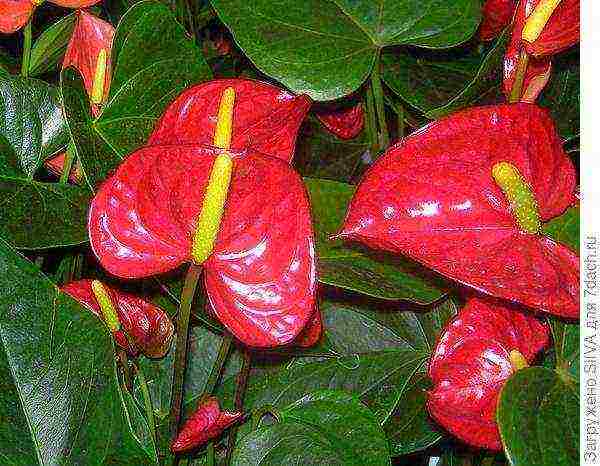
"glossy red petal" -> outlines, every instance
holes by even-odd
[[[523,233],[516,222],[503,193],[491,176],[491,169],[496,162],[507,161],[515,165],[532,188],[543,220],[558,216],[570,205],[575,187],[575,171],[562,146],[547,112],[533,105],[515,104],[468,109],[432,123],[391,148],[363,178],[351,203],[341,236],[348,239],[360,241],[372,247],[404,254],[453,279],[489,294],[518,302],[555,314],[577,317],[579,301],[578,260],[574,253],[542,236]]]
[[[101,0],[48,0],[54,4],[66,8],[78,9],[81,8],[86,8],[101,2]]]
[[[101,50],[105,50],[107,54],[107,63],[104,84],[104,99],[108,94],[110,85],[111,71],[110,53],[114,34],[114,29],[112,25],[89,13],[79,9],[76,13],[77,17],[75,26],[63,60],[63,68],[72,67],[76,68],[81,74],[83,78],[85,87],[89,95],[91,95],[97,66],[98,58]]]
[[[163,357],[170,347],[174,331],[174,327],[168,315],[160,308],[140,298],[117,290],[104,284],[104,288],[108,293],[117,312],[120,324],[127,335],[114,335],[118,344],[126,349],[133,349],[134,354],[140,351],[147,357]],[[70,295],[102,320],[103,318],[100,307],[92,290],[92,280],[84,279],[66,284],[61,290]]]
[[[30,0],[0,0],[0,33],[8,34],[13,33],[22,28],[29,20],[33,12],[34,7]]]
[[[270,347],[286,344],[294,340],[306,325],[315,308],[316,278],[315,252],[309,202],[302,180],[286,163],[274,158],[248,154],[236,161],[225,213],[213,254],[206,262],[205,281],[210,304],[221,322],[242,342],[252,347]]]
[[[61,176],[64,168],[66,154],[63,152],[45,160],[44,163],[45,168],[51,173],[59,178]],[[69,181],[75,184],[80,184],[83,180],[80,163],[77,161],[73,165],[69,174]]]
[[[475,446],[497,450],[501,449],[500,439],[495,420],[497,398],[504,383],[514,372],[509,356],[511,350],[519,351],[530,364],[537,353],[548,345],[549,339],[548,327],[531,315],[522,313],[497,301],[476,298],[468,301],[467,305],[446,328],[438,341],[430,362],[429,371],[434,387],[428,396],[428,408],[433,417],[445,428],[465,442]]]
[[[551,74],[552,66],[550,57],[542,57],[540,58],[530,57],[524,79],[520,102],[534,103],[550,78]],[[505,95],[509,97],[514,84],[518,65],[521,47],[520,37],[513,36],[510,43],[507,48],[503,61],[503,86]]]
[[[483,19],[479,29],[479,35],[482,40],[491,40],[498,36],[511,22],[515,8],[515,0],[486,0],[483,6],[482,11]]]
[[[313,346],[320,340],[323,333],[323,324],[321,314],[319,310],[317,309],[302,332],[297,338],[294,343],[295,345],[303,348],[307,348]]]
[[[364,127],[364,114],[362,105],[360,102],[353,106],[328,111],[322,110],[315,113],[320,122],[331,132],[341,139],[351,139],[357,137]]]
[[[308,198],[300,177],[282,160],[253,153],[235,154],[232,179],[224,214],[212,256],[204,263],[206,284],[209,301],[216,315],[238,339],[250,346],[267,347],[288,343],[300,333],[313,312],[316,286],[314,245]],[[191,244],[216,149],[185,146],[155,146],[141,149],[132,154],[100,188],[90,207],[89,230],[92,249],[105,269],[122,278],[137,278],[168,271],[190,260]]]
[[[562,0],[554,11],[537,39],[531,43],[526,42],[523,44],[527,53],[536,57],[548,56],[556,54],[578,43],[580,32],[580,0]],[[513,29],[513,40],[521,40],[522,31],[526,21],[540,0],[521,0],[517,8]]]
[[[190,88],[180,95],[166,110],[149,138],[148,145],[212,144],[216,123],[216,117],[221,96],[225,88],[233,87],[236,93],[233,129],[233,138],[231,144],[232,149],[250,149],[291,162],[294,153],[296,137],[300,126],[311,105],[310,99],[306,96],[295,96],[282,89],[266,83],[243,79],[211,80],[210,81]]]
[[[183,453],[194,449],[200,446],[209,440],[217,437],[226,429],[235,423],[243,414],[239,412],[229,412],[221,410],[218,400],[213,396],[202,402],[200,402],[195,412],[185,423],[183,427],[171,445],[171,451],[175,453]]]

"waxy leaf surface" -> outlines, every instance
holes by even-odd
[[[314,0],[299,2],[292,0],[276,2],[265,0],[249,2],[242,0],[212,0],[212,4],[220,18],[231,31],[236,42],[260,70],[278,80],[297,94],[308,93],[314,100],[330,100],[344,96],[355,90],[367,79],[380,48],[389,45],[413,45],[431,48],[445,48],[464,42],[476,31],[480,18],[480,2],[475,0],[458,0],[451,2],[432,0],[416,2],[404,0],[355,1],[345,0],[323,2]]]
[[[495,418],[497,400],[502,386],[515,370],[510,359],[510,351],[519,351],[528,363],[532,362],[538,352],[549,344],[549,329],[532,315],[522,313],[497,301],[472,298],[447,327],[440,337],[430,362],[429,373],[435,387],[428,395],[428,408],[431,414],[442,426],[467,443],[477,447],[500,450],[501,446]]]
[[[314,246],[308,199],[301,180],[285,161],[251,152],[234,154],[233,173],[225,211],[212,255],[203,265],[209,302],[213,311],[236,337],[250,346],[272,346],[290,342],[297,336],[314,312],[316,279]],[[140,150],[129,156],[112,177],[104,182],[92,203],[89,216],[89,231],[92,248],[104,268],[115,275],[126,278],[137,278],[168,271],[191,260],[191,245],[209,176],[217,150],[209,147],[193,146],[151,146]]]
[[[52,24],[43,31],[35,41],[32,47],[29,68],[29,76],[37,76],[51,71],[61,63],[75,26],[76,18],[76,13],[72,13],[64,17]]]
[[[291,162],[294,152],[297,135],[301,124],[311,105],[310,99],[306,96],[295,96],[275,86],[257,81],[241,79],[227,79],[215,80],[189,88],[176,99],[167,109],[158,122],[148,141],[148,145],[178,145],[182,144],[203,145],[212,145],[221,95],[226,88],[232,87],[236,93],[231,145],[232,149],[250,149]]]
[[[571,203],[575,189],[575,173],[572,163],[563,151],[561,142],[546,111],[527,103],[474,108],[459,112],[426,126],[390,149],[363,178],[352,201],[340,237],[362,242],[373,248],[404,254],[448,277],[486,293],[559,315],[577,317],[579,312],[579,258],[569,248],[542,235],[525,233],[519,225],[504,194],[491,175],[492,167],[499,162],[509,162],[516,167],[532,190],[542,221],[561,215]]]

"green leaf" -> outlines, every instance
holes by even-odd
[[[76,71],[69,69],[62,72],[61,87],[67,120],[88,187],[93,191],[121,161],[128,154],[145,143],[155,123],[170,102],[184,89],[194,83],[210,78],[210,72],[199,49],[187,36],[183,28],[165,5],[152,1],[143,1],[134,5],[123,17],[117,28],[113,45],[112,57],[115,69],[108,101],[99,117],[94,120],[90,114],[89,100],[81,79]]]
[[[565,244],[570,247],[575,251],[578,252],[580,248],[580,208],[579,206],[569,208],[564,214],[551,220],[543,225],[544,233],[557,241]]]
[[[87,208],[90,200],[88,191],[77,186],[54,183],[39,182],[34,180],[4,176],[0,177],[0,235],[15,247],[26,249],[40,249],[81,244],[88,241],[87,226]]]
[[[339,240],[331,241],[329,237],[339,231],[348,205],[354,192],[355,186],[328,180],[304,178],[310,196],[313,218],[318,259],[318,277],[320,282],[382,299],[397,300],[406,300],[421,304],[431,304],[445,295],[443,280],[409,259],[350,247]]]
[[[50,465],[61,464],[149,464],[147,459],[125,426],[122,415],[120,391],[117,380],[110,334],[96,317],[68,296],[62,293],[28,261],[0,239],[0,334],[2,338],[0,361],[3,388],[0,409],[0,434],[4,440],[2,453],[3,463],[27,466],[34,464]]]
[[[144,143],[157,120],[170,102],[188,86],[210,78],[210,71],[201,51],[189,37],[166,5],[155,1],[143,1],[134,5],[123,17],[116,30],[112,52],[112,58],[115,65],[109,98],[100,118],[96,123],[96,128],[120,155],[124,156]]]
[[[476,42],[460,49],[445,52],[414,49],[389,49],[382,55],[383,71],[382,76],[387,86],[405,101],[432,120],[448,114],[455,110],[469,105],[492,89],[501,85],[501,74],[502,60],[508,34],[504,34],[490,47],[486,48]]]
[[[580,132],[580,61],[578,47],[571,51],[561,55],[555,59],[553,57],[551,81],[545,87],[539,100],[540,105],[549,109],[556,123],[559,133],[566,141],[570,141],[578,136]]]
[[[507,456],[513,466],[566,466],[577,464],[579,460],[579,388],[577,380],[542,367],[531,367],[516,372],[505,384],[500,394],[497,411],[497,420],[502,441]]]
[[[553,338],[557,370],[563,370],[568,371],[574,378],[579,379],[580,341],[580,328],[579,323],[568,322],[554,317],[548,319],[550,324]]]
[[[275,425],[258,429],[239,440],[234,451],[233,464],[240,466],[260,466],[289,464],[357,466],[391,465],[385,435],[374,416],[356,397],[339,391],[318,391],[306,395],[281,411],[281,420]]]
[[[21,169],[25,176],[31,179],[42,163],[44,159],[65,147],[68,141],[68,132],[63,116],[59,94],[55,88],[40,80],[0,74],[0,134],[10,146],[17,157]]]
[[[465,41],[475,32],[480,20],[480,4],[478,0],[458,0],[451,2],[436,0],[416,2],[409,0],[380,0],[376,2],[367,0],[303,1],[287,0],[275,3],[265,0],[249,2],[242,0],[212,0],[212,4],[220,18],[231,31],[235,40],[252,62],[264,73],[280,81],[296,93],[306,93],[316,100],[329,100],[339,98],[356,90],[368,77],[381,47],[392,45],[413,45],[431,48],[451,47]]]
[[[29,67],[29,76],[36,76],[51,71],[61,63],[75,25],[76,17],[73,13],[56,22],[43,31],[32,46]]]

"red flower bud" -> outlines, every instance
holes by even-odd
[[[481,39],[486,41],[491,40],[498,36],[511,22],[515,8],[515,0],[486,0],[483,6],[482,11],[483,19],[479,29],[479,35]]]
[[[356,137],[362,130],[364,126],[364,114],[361,102],[353,106],[341,108],[331,111],[317,111],[316,115],[320,122],[332,133],[342,139],[351,139]]]
[[[348,211],[341,237],[362,242],[372,247],[406,255],[450,278],[488,294],[524,304],[553,314],[577,318],[579,313],[579,257],[567,247],[540,234],[539,224],[561,214],[572,202],[576,179],[574,167],[565,152],[548,112],[534,105],[515,104],[471,108],[431,123],[389,149],[367,173],[359,185]]]
[[[111,324],[106,318],[98,298],[93,289],[93,280],[83,279],[65,285],[61,290],[71,296],[108,324],[117,344],[127,350],[132,355],[142,352],[145,356],[153,358],[163,357],[169,351],[174,331],[174,326],[166,313],[158,307],[135,296],[121,292],[105,284],[101,285],[117,315],[118,325]]]
[[[111,71],[110,54],[114,33],[114,29],[112,25],[80,9],[77,13],[77,19],[74,30],[63,60],[63,69],[70,66],[76,68],[83,77],[85,87],[90,97],[93,113],[97,114],[99,110],[99,105],[103,103],[108,95],[110,85]]]
[[[226,429],[235,423],[242,416],[242,412],[235,412],[221,411],[219,401],[214,397],[210,397],[200,402],[195,412],[185,423],[183,427],[171,445],[171,451],[175,453],[183,453],[194,449],[200,446],[209,440],[217,437]]]
[[[548,345],[549,336],[548,327],[531,315],[522,313],[495,300],[471,298],[454,320],[450,322],[440,337],[430,361],[429,371],[434,387],[429,393],[427,405],[432,417],[446,429],[469,445],[496,450],[502,449],[495,418],[497,400],[503,384],[514,372],[532,362],[536,354]]]

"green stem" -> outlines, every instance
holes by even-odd
[[[384,96],[380,77],[379,66],[379,58],[377,58],[371,74],[371,83],[377,115],[382,145],[384,150],[389,146],[390,138],[385,115]]]
[[[371,156],[375,159],[378,153],[379,149],[379,140],[377,130],[376,116],[375,111],[373,95],[372,88],[368,85],[365,90],[365,108],[367,124],[367,131],[369,132],[369,136],[371,145]]]
[[[526,51],[522,50],[520,54],[519,60],[515,74],[515,78],[511,90],[509,98],[509,102],[512,103],[519,102],[522,95],[524,82],[527,70],[528,65],[529,57]]]
[[[27,77],[29,73],[30,62],[32,41],[32,23],[31,18],[27,23],[24,29],[24,44],[22,60],[21,73],[22,77]]]
[[[126,353],[124,349],[117,346],[116,350],[117,354],[119,360],[123,375],[123,381],[126,389],[131,393],[133,385],[130,371],[128,358]]]
[[[246,350],[244,354],[242,365],[238,374],[235,396],[234,407],[236,411],[243,411],[243,403],[247,385],[251,363],[251,358],[250,353]],[[224,464],[230,465],[232,456],[236,441],[237,431],[237,425],[230,429],[226,457],[226,463]]]
[[[228,334],[224,334],[222,338],[218,353],[204,388],[203,393],[204,397],[211,395],[214,391],[216,387],[222,372],[232,344],[232,337]]]
[[[76,151],[73,143],[70,142],[67,149],[64,161],[63,170],[59,182],[62,184],[67,184],[68,182],[69,176],[72,169]]]
[[[175,438],[179,427],[183,396],[183,391],[187,354],[189,325],[192,303],[201,273],[201,267],[192,263],[186,275],[180,302],[180,307],[177,318],[177,336],[171,394],[170,419],[169,430],[171,439]]]
[[[147,382],[142,371],[136,366],[135,367],[138,378],[140,383],[148,424],[149,425],[151,438],[154,444],[155,448],[157,448],[156,426],[153,407],[151,397],[148,388]]]
[[[210,442],[207,447],[207,466],[215,466],[215,453],[214,446],[213,442]]]

